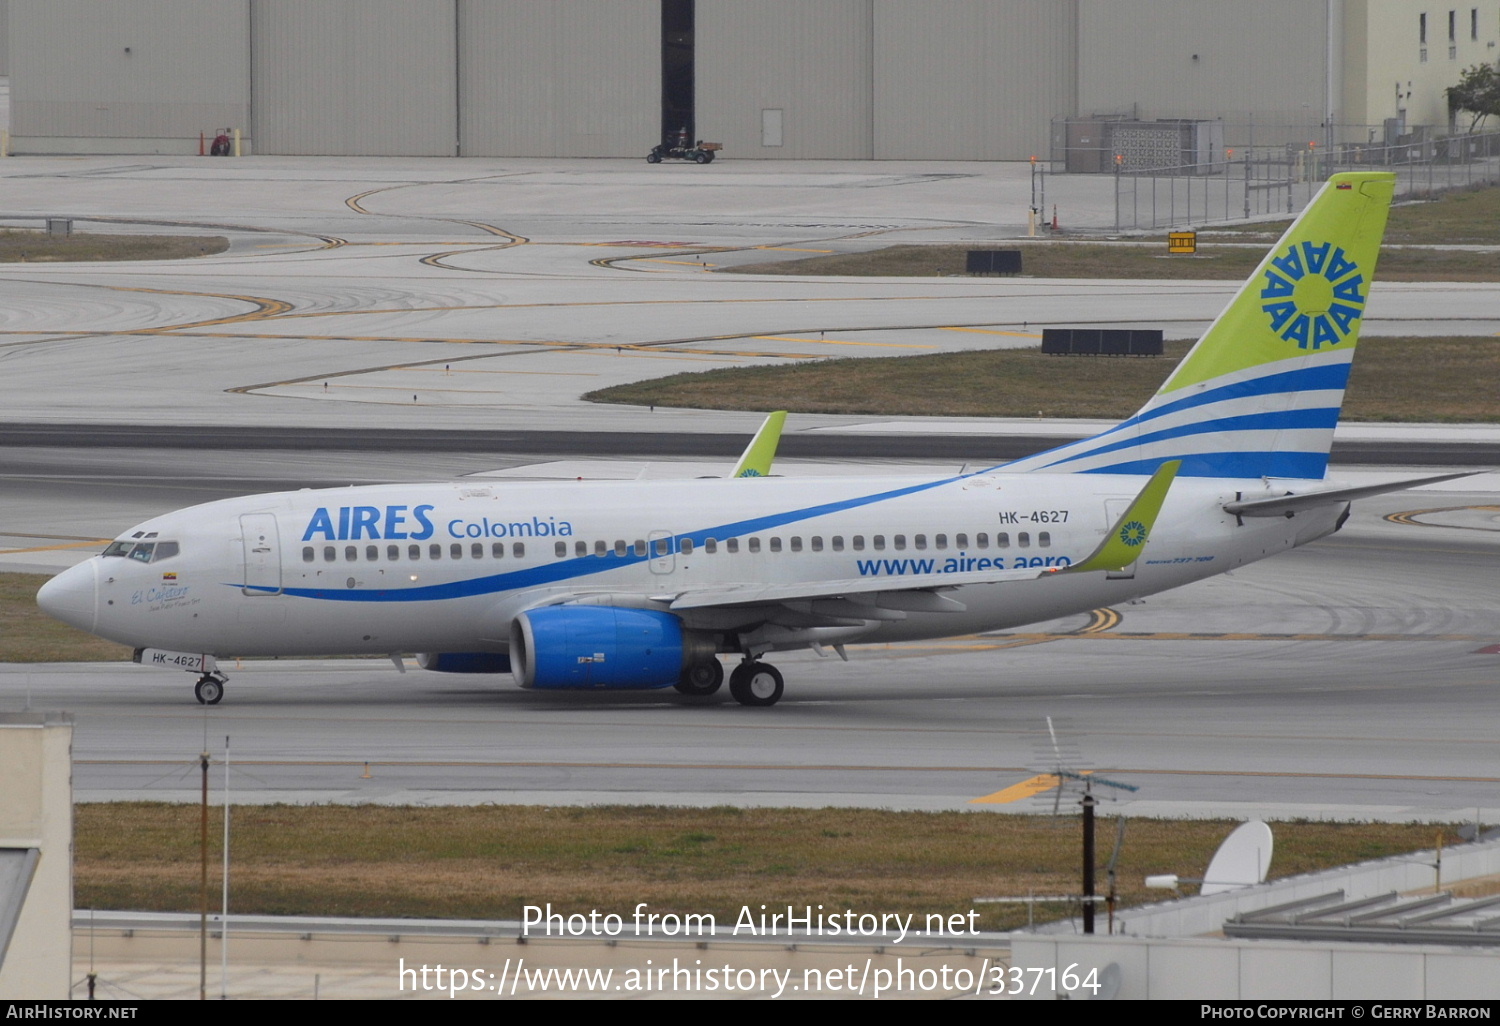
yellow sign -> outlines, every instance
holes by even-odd
[[[1170,232],[1168,238],[1168,244],[1169,254],[1183,253],[1192,254],[1196,253],[1196,232],[1191,230],[1186,232]]]

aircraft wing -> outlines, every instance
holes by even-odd
[[[740,583],[689,590],[669,597],[672,611],[857,597],[879,596],[880,600],[866,603],[876,607],[935,611],[962,611],[965,607],[957,601],[938,594],[939,590],[968,585],[1035,579],[1057,568],[1028,568],[1022,569],[943,573],[909,574],[780,584]],[[931,601],[916,597],[923,594],[930,596]]]
[[[1365,486],[1332,489],[1226,503],[1223,508],[1226,512],[1243,517],[1272,517],[1291,516],[1299,511],[1327,505],[1339,504],[1357,499],[1473,475],[1481,471],[1448,474]]]
[[[1135,562],[1143,551],[1171,484],[1182,464],[1175,459],[1162,464],[1088,557],[1074,565],[862,577],[851,579],[774,584],[747,582],[713,586],[664,597],[674,611],[730,606],[846,599],[851,607],[863,606],[908,611],[958,611],[964,608],[956,599],[938,594],[942,590],[967,585],[988,584],[1035,579],[1052,574],[1097,571],[1118,571]]]

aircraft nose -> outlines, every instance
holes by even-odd
[[[96,625],[97,611],[97,586],[95,561],[91,560],[75,566],[52,578],[37,593],[37,605],[50,615],[66,623],[92,633]]]

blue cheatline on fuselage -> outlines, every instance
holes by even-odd
[[[351,590],[290,588],[225,583],[229,587],[321,600],[347,602],[388,602],[431,601],[498,593],[557,583],[648,561],[654,557],[648,554],[628,553],[622,556],[612,554],[575,557],[541,566],[460,581],[402,589]],[[964,476],[956,476],[868,495],[677,534],[670,539],[674,553],[684,539],[698,545],[708,538],[728,538],[741,536],[925,491],[962,480]]]

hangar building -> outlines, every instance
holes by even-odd
[[[1427,6],[1424,0],[903,0],[274,0],[4,0],[12,101],[11,148],[16,153],[196,153],[201,135],[237,128],[247,150],[267,154],[636,157],[676,130],[724,144],[727,156],[747,158],[1014,160],[1047,152],[1053,118],[1118,113],[1139,119],[1200,118],[1259,124],[1262,137],[1307,138],[1310,127],[1360,142],[1391,119],[1414,125],[1449,123],[1443,90],[1468,66],[1497,59],[1500,0],[1471,0],[1465,7]]]

